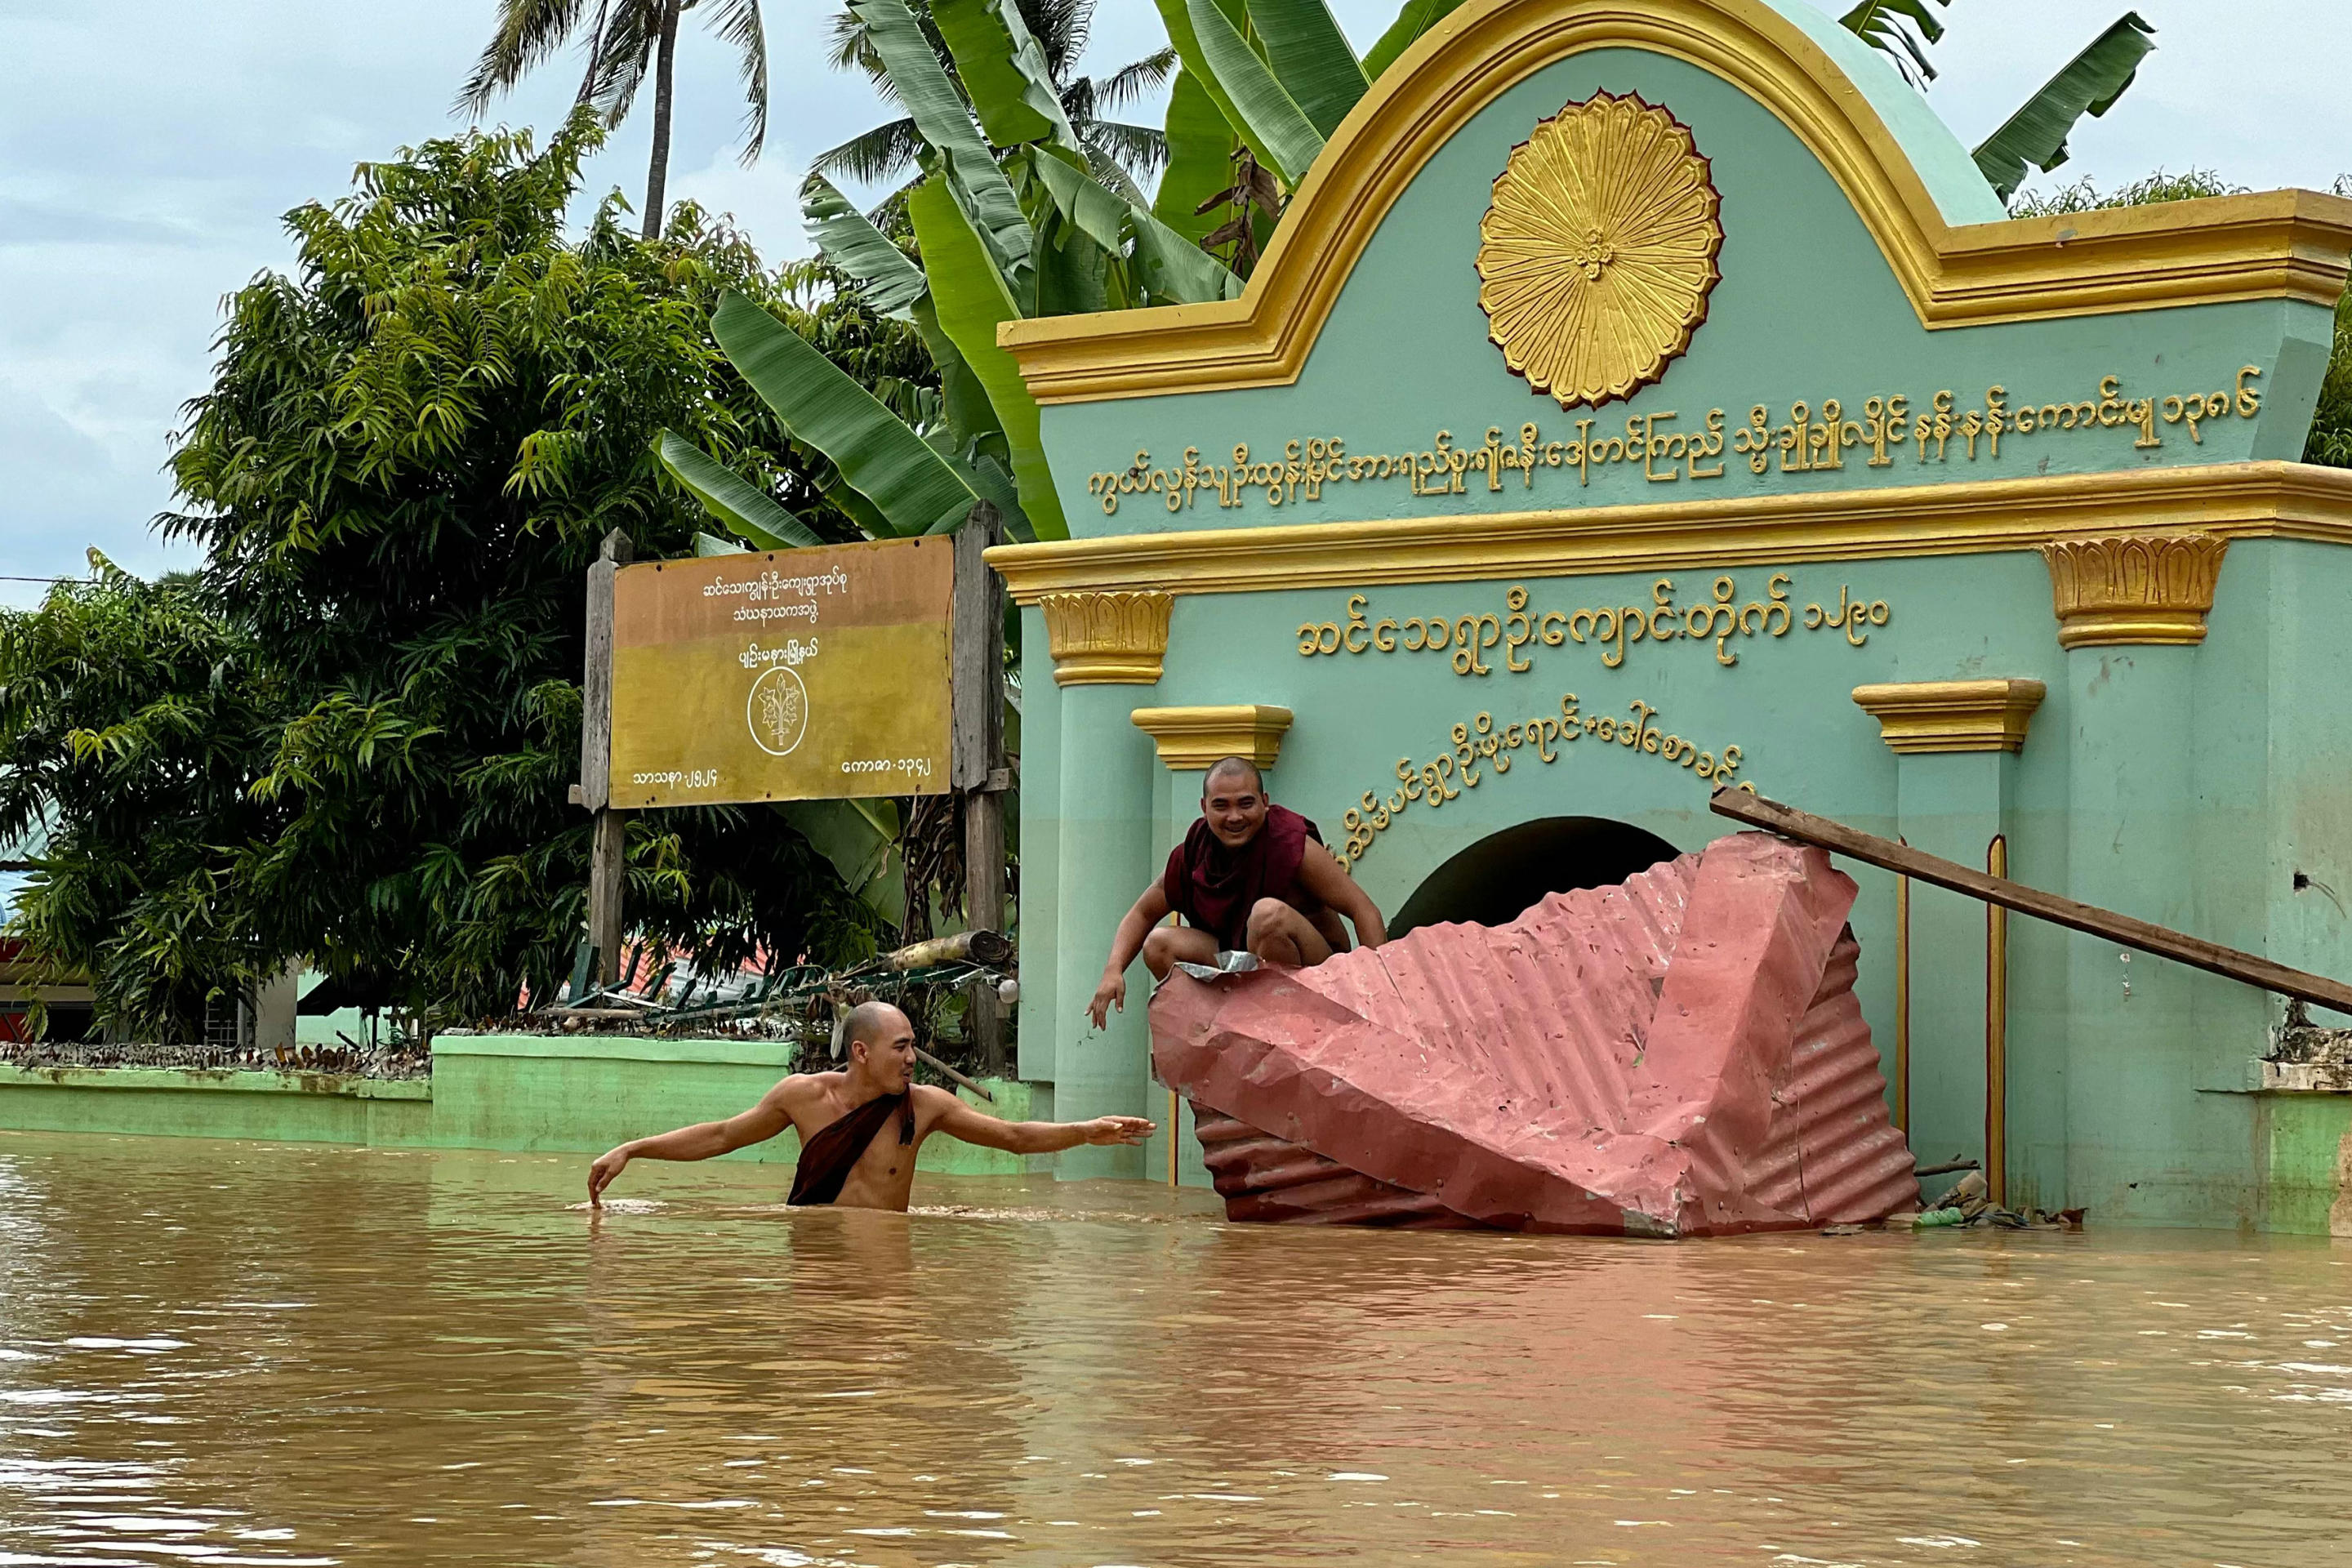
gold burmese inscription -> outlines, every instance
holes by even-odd
[[[1702,646],[1712,643],[1715,663],[1730,668],[1740,659],[1736,639],[1786,637],[1793,627],[1839,633],[1851,647],[1865,647],[1873,629],[1888,625],[1892,612],[1885,600],[1864,600],[1848,584],[1840,584],[1835,606],[1810,601],[1798,611],[1790,598],[1790,574],[1780,573],[1769,577],[1764,596],[1740,604],[1734,576],[1716,576],[1707,599],[1677,605],[1674,578],[1659,576],[1651,586],[1651,604],[1583,606],[1570,610],[1537,611],[1524,584],[1507,588],[1501,616],[1490,612],[1444,616],[1372,617],[1369,594],[1349,595],[1343,620],[1301,623],[1297,631],[1300,657],[1445,651],[1457,676],[1486,676],[1496,668],[1486,657],[1499,648],[1504,669],[1522,673],[1535,668],[1529,649],[1570,644],[1597,646],[1604,668],[1622,668],[1633,644],[1685,641]]]
[[[1508,367],[1567,408],[1622,398],[1662,375],[1667,362],[1686,350],[1719,276],[1716,259],[1724,237],[1708,161],[1697,153],[1691,132],[1668,111],[1633,96],[1601,92],[1544,121],[1509,155],[1480,227],[1478,300]]]
[[[1400,758],[1394,772],[1399,786],[1385,795],[1369,790],[1343,815],[1341,857],[1352,867],[1397,817],[1418,803],[1433,812],[1488,778],[1509,774],[1517,762],[1556,763],[1573,743],[1587,738],[1684,769],[1710,790],[1730,784],[1743,762],[1743,749],[1736,743],[1711,750],[1661,727],[1658,709],[1638,699],[1628,705],[1628,717],[1582,714],[1575,692],[1564,693],[1557,711],[1513,721],[1484,711],[1451,727],[1451,742],[1425,763]]]
[[[1864,398],[1858,420],[1842,398],[1794,402],[1781,416],[1761,403],[1729,427],[1722,407],[1694,417],[1672,410],[1628,416],[1622,434],[1595,434],[1598,420],[1580,417],[1572,438],[1550,438],[1535,420],[1522,424],[1516,442],[1505,441],[1501,426],[1489,426],[1480,446],[1456,445],[1451,430],[1439,429],[1427,449],[1391,453],[1350,452],[1343,437],[1293,437],[1264,458],[1246,442],[1234,445],[1228,463],[1203,462],[1198,446],[1185,447],[1181,465],[1155,466],[1146,448],[1127,469],[1090,474],[1087,489],[1112,516],[1129,496],[1157,496],[1169,512],[1183,511],[1206,494],[1222,509],[1241,509],[1255,499],[1273,508],[1321,501],[1328,485],[1401,483],[1414,496],[1463,495],[1475,475],[1497,493],[1512,475],[1530,492],[1538,476],[1574,474],[1580,489],[1630,470],[1649,485],[1719,480],[1733,458],[1762,477],[1839,472],[1853,461],[1871,470],[2001,461],[2005,439],[2014,458],[2053,442],[2129,439],[2135,450],[2154,450],[2182,432],[2200,446],[2207,423],[2257,416],[2263,406],[2259,366],[2245,365],[2227,388],[2127,397],[2119,374],[2103,377],[2094,395],[2053,402],[2011,401],[2006,385],[1991,385],[1978,406],[1964,408],[1949,389],[1916,403],[1905,393]]]

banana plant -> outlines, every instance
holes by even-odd
[[[2084,113],[2102,117],[2133,81],[2139,63],[2154,49],[2154,28],[2135,12],[2126,12],[2103,31],[1972,152],[1975,163],[2005,205],[2024,181],[2029,163],[2047,173],[2068,160],[2068,136]],[[1937,76],[1927,48],[1941,38],[1946,28],[1925,0],[1864,0],[1839,18],[1841,25],[1888,56],[1909,82],[1923,90]],[[1933,0],[1937,5],[1948,6],[1951,0]]]
[[[904,535],[953,529],[980,500],[994,503],[1014,539],[1066,539],[1068,531],[1044,452],[1038,408],[996,334],[1003,322],[1026,317],[1238,297],[1242,281],[1142,204],[1101,184],[1055,89],[1045,55],[1012,0],[932,0],[929,10],[956,68],[950,76],[905,0],[854,0],[852,11],[919,138],[920,179],[904,194],[919,263],[857,210],[821,174],[802,186],[803,220],[825,258],[854,279],[874,309],[915,323],[941,374],[940,420],[920,431],[898,417],[776,318],[740,298],[722,301],[712,328],[730,359],[797,438],[829,458],[877,535]],[[662,462],[731,534],[763,548],[797,542],[791,518],[683,441],[668,437],[659,446]]]

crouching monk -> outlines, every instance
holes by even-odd
[[[846,1070],[789,1076],[753,1107],[726,1121],[702,1123],[620,1145],[593,1162],[587,1180],[592,1205],[633,1158],[698,1162],[765,1141],[791,1127],[799,1131],[802,1146],[788,1203],[905,1211],[908,1206],[917,1153],[924,1139],[936,1131],[988,1148],[1025,1154],[1057,1152],[1084,1144],[1139,1144],[1154,1131],[1155,1123],[1136,1117],[1108,1116],[1080,1123],[1009,1122],[983,1114],[947,1090],[910,1082],[916,1059],[913,1026],[903,1013],[887,1004],[871,1000],[852,1009],[844,1024],[850,1061]]]
[[[1213,963],[1220,951],[1246,951],[1263,960],[1297,967],[1317,964],[1349,945],[1339,914],[1352,922],[1361,945],[1374,948],[1387,940],[1378,908],[1324,846],[1315,823],[1269,800],[1259,769],[1236,755],[1216,762],[1204,776],[1202,816],[1170,858],[1161,879],[1145,889],[1121,921],[1088,1013],[1096,1027],[1103,1027],[1111,1007],[1125,1008],[1125,972],[1139,952],[1155,978],[1164,978],[1176,962]],[[1160,924],[1171,911],[1184,918],[1181,928]]]

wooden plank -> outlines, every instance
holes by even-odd
[[[1003,595],[1002,580],[985,561],[983,552],[1001,539],[1000,519],[993,506],[979,503],[955,536],[955,594],[951,645],[953,676],[954,787],[963,795],[966,921],[971,927],[988,931],[1005,930],[1005,840],[1003,816]],[[992,984],[974,984],[967,1001],[971,1035],[986,1075],[1001,1078],[1006,1068],[1002,1006]]]
[[[1709,805],[1717,815],[2051,922],[2339,1012],[2352,1013],[2352,986],[2131,917],[2012,882],[1732,787],[1716,789]]]
[[[1001,580],[984,560],[983,551],[999,542],[999,519],[994,508],[984,500],[975,505],[954,539],[954,595],[950,637],[952,681],[952,788],[959,791],[984,790],[990,770],[1002,764],[1003,647]]]
[[[608,806],[595,815],[591,847],[589,911],[590,939],[595,949],[595,976],[599,985],[610,985],[617,981],[624,931],[624,897],[625,881],[625,837],[627,811]]]
[[[593,949],[596,984],[610,984],[617,979],[624,920],[625,813],[609,805],[614,577],[619,565],[633,558],[632,542],[625,532],[615,529],[604,539],[599,558],[589,569],[587,582],[581,778],[574,798],[594,814],[590,858],[589,940]]]
[[[626,534],[615,529],[604,538],[599,558],[587,572],[581,773],[577,803],[593,812],[604,809],[609,799],[614,579],[618,565],[632,559],[632,544]]]

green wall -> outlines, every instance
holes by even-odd
[[[789,1069],[788,1047],[775,1042],[490,1035],[436,1038],[430,1079],[381,1080],[331,1074],[112,1068],[0,1068],[0,1127],[10,1130],[513,1151],[599,1153],[628,1139],[732,1115],[752,1105]],[[1020,1174],[1031,1168],[1032,1159],[934,1136],[924,1142],[919,1169],[963,1174]],[[992,1104],[961,1090],[964,1099],[1005,1121],[1051,1118],[1051,1087],[992,1081]],[[790,1132],[724,1158],[789,1165],[797,1158],[797,1135]]]

